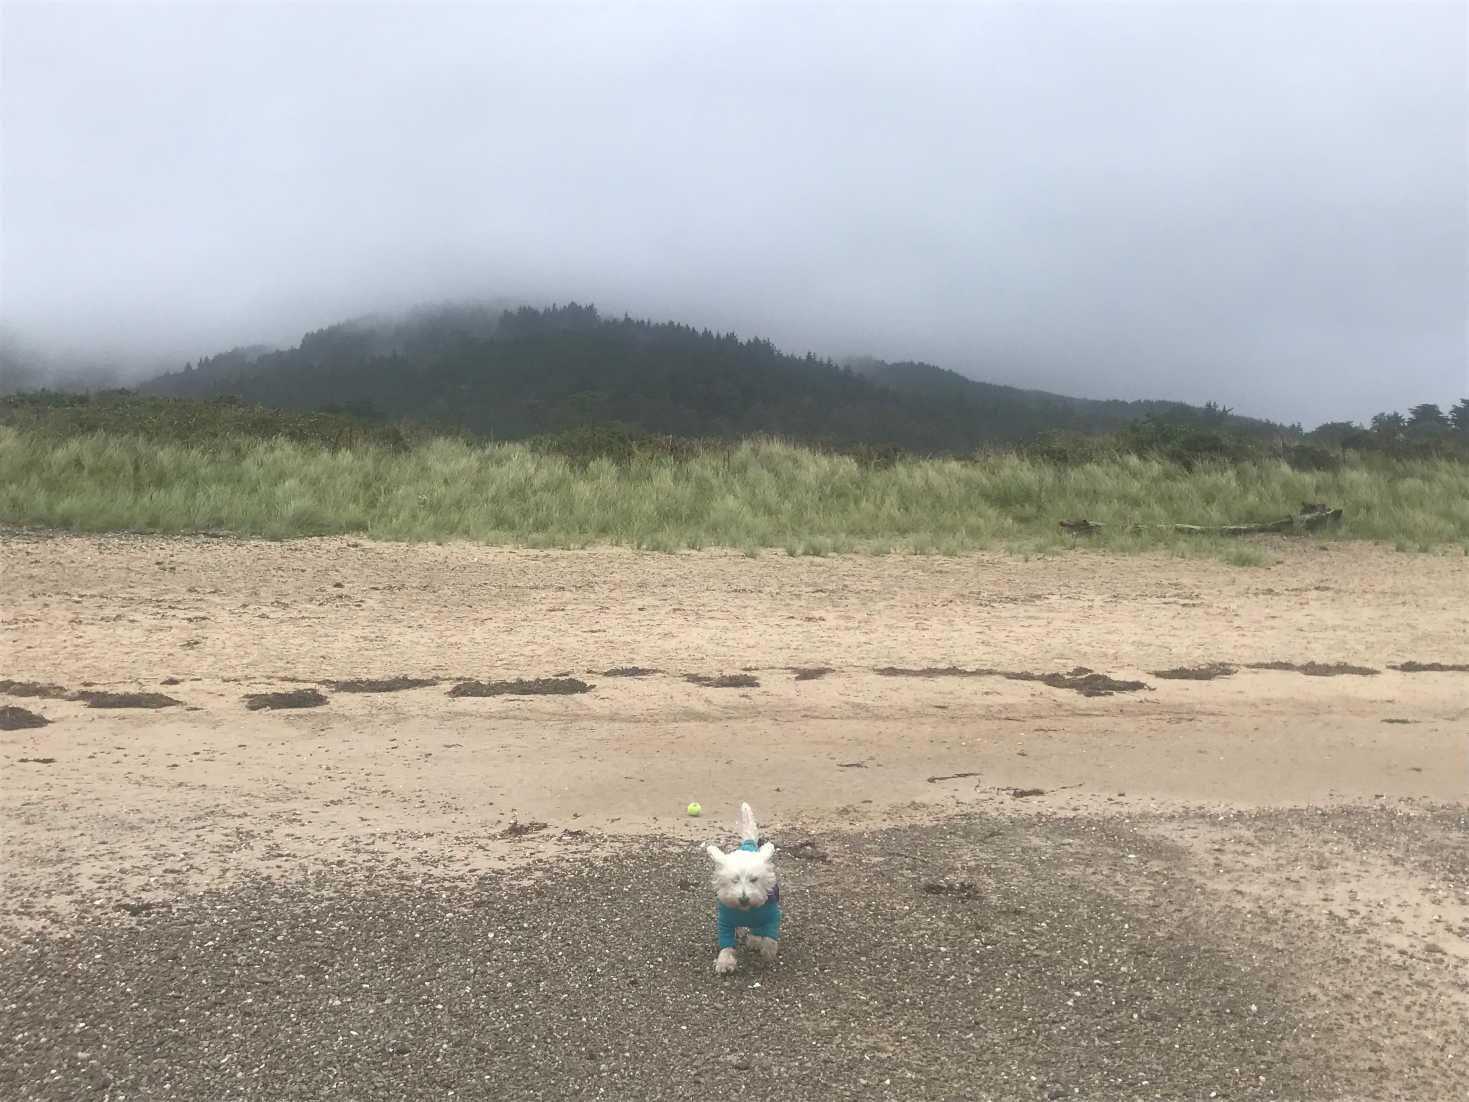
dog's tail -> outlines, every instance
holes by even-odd
[[[741,803],[741,822],[744,841],[745,840],[759,843],[759,832],[753,812],[748,803]]]

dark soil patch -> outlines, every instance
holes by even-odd
[[[633,666],[627,666],[610,669],[604,672],[603,676],[612,677],[643,677],[661,673],[658,669]]]
[[[280,692],[247,694],[245,698],[247,708],[252,710],[301,708],[318,707],[328,703],[328,698],[314,688]]]
[[[540,678],[542,679],[495,681],[491,682],[467,681],[456,685],[449,690],[448,695],[452,697],[490,697],[502,695],[565,695],[589,692],[594,687],[576,678]]]
[[[324,683],[336,691],[352,693],[386,693],[437,685],[439,681],[433,678],[414,678],[400,676],[392,679],[354,679],[342,681],[330,681]]]
[[[800,681],[820,679],[829,673],[834,672],[832,668],[826,667],[791,667],[795,680]]]
[[[55,699],[69,699],[72,695],[65,688],[57,685],[34,682],[23,682],[11,680],[0,680],[0,693],[18,697],[33,697]]]
[[[905,668],[891,667],[880,667],[874,671],[881,676],[928,677],[975,677],[1000,675],[1002,671],[987,668],[969,669],[952,666],[948,667]]]
[[[1357,675],[1366,676],[1377,675],[1380,671],[1373,668],[1356,666],[1345,663],[1326,664],[1317,662],[1293,663],[1276,661],[1276,662],[1246,664],[1249,669],[1293,671],[1310,676],[1326,676]]]
[[[1180,667],[1171,669],[1150,671],[1154,677],[1165,679],[1210,680],[1231,675],[1238,671],[1235,666],[1225,663],[1211,663],[1193,667]]]
[[[1396,724],[1403,725],[1412,724],[1416,722],[1410,719],[1404,718],[1384,718],[1381,722],[1388,724]]]
[[[156,709],[180,705],[182,702],[165,694],[152,692],[108,692],[83,690],[73,694],[73,699],[84,701],[89,708],[122,709],[127,708]]]
[[[1008,791],[1013,798],[1026,798],[1045,795],[1047,790],[1040,788],[1012,788]]]
[[[690,674],[685,676],[685,681],[705,687],[718,688],[752,688],[760,686],[759,680],[753,674],[730,674],[711,677],[706,675]]]
[[[814,839],[807,839],[785,848],[781,851],[781,855],[790,857],[795,859],[829,863],[830,859],[829,854],[820,848]]]
[[[524,823],[514,821],[497,836],[504,838],[520,838],[547,829],[547,823],[536,821]]]
[[[51,757],[23,757],[16,760],[21,763],[50,764],[55,763],[58,759]]]
[[[147,901],[129,902],[125,901],[114,904],[114,910],[121,911],[136,917],[156,910],[163,909],[168,905],[158,901]]]
[[[978,889],[973,882],[965,880],[953,880],[942,879],[924,881],[921,885],[921,890],[927,894],[952,896],[964,899],[972,899],[978,895]]]
[[[47,725],[52,721],[39,714],[17,706],[5,706],[0,708],[0,730],[6,731],[37,728]]]
[[[1422,663],[1414,661],[1408,661],[1400,664],[1390,665],[1389,668],[1402,672],[1410,673],[1427,672],[1469,672],[1469,664],[1457,663],[1459,664],[1434,662],[1430,663]]]
[[[1077,667],[1069,673],[1040,674],[1025,672],[1011,672],[1004,675],[1007,679],[1040,682],[1051,687],[1075,691],[1086,697],[1110,695],[1116,692],[1128,692],[1151,689],[1148,685],[1140,681],[1124,681],[1111,678],[1106,675],[1093,672],[1084,667]]]

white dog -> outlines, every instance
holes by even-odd
[[[773,862],[775,847],[771,842],[760,846],[758,829],[751,807],[744,802],[741,806],[743,843],[737,850],[727,853],[711,843],[706,849],[716,866],[712,878],[717,900],[717,921],[720,949],[714,968],[720,974],[733,972],[737,966],[735,951],[737,929],[745,929],[747,946],[758,951],[768,962],[777,956],[781,915],[777,874]]]

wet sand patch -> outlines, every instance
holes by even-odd
[[[363,678],[323,682],[335,691],[351,693],[387,693],[434,686],[440,683],[438,678],[417,678],[404,676],[394,678],[384,679]]]
[[[0,694],[18,697],[33,697],[55,699],[71,699],[70,691],[59,685],[30,681],[0,680]]]
[[[70,699],[85,702],[88,708],[112,709],[140,708],[138,709],[157,709],[180,706],[182,702],[163,693],[149,692],[118,692],[82,690],[71,695]]]
[[[266,710],[311,708],[323,706],[328,703],[328,698],[316,689],[295,690],[246,694],[244,698],[246,707],[251,710]]]
[[[822,667],[791,667],[790,669],[794,676],[794,680],[799,681],[817,680],[835,671],[830,667],[820,666]]]
[[[1201,665],[1150,671],[1152,675],[1161,679],[1174,680],[1210,680],[1233,675],[1238,667],[1225,663],[1214,662]]]
[[[591,692],[594,686],[576,678],[553,678],[500,680],[487,682],[474,680],[460,682],[451,688],[447,695],[451,697],[491,697],[505,695],[567,695]]]
[[[1246,668],[1258,670],[1289,671],[1317,677],[1338,676],[1377,676],[1381,671],[1370,667],[1359,666],[1344,662],[1324,663],[1313,661],[1299,663],[1284,661],[1247,663]]]
[[[1010,680],[1043,683],[1050,687],[1074,691],[1089,697],[1110,695],[1117,692],[1131,692],[1151,689],[1145,682],[1116,679],[1083,666],[1075,667],[1069,672],[1055,672],[1047,673],[950,666],[917,668],[879,667],[874,672],[881,676],[925,678],[976,677],[998,677]]]
[[[707,688],[752,688],[759,687],[760,681],[752,674],[741,673],[737,674],[712,675],[686,674],[684,680],[692,684]]]
[[[2,706],[0,710],[0,730],[9,731],[38,728],[48,725],[51,721],[44,716],[18,706]]]

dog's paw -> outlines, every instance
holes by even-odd
[[[750,940],[751,947],[756,948],[764,960],[771,961],[776,959],[778,952],[778,939],[752,936]]]
[[[737,965],[734,949],[721,949],[714,966],[716,973],[725,974],[735,972]]]

